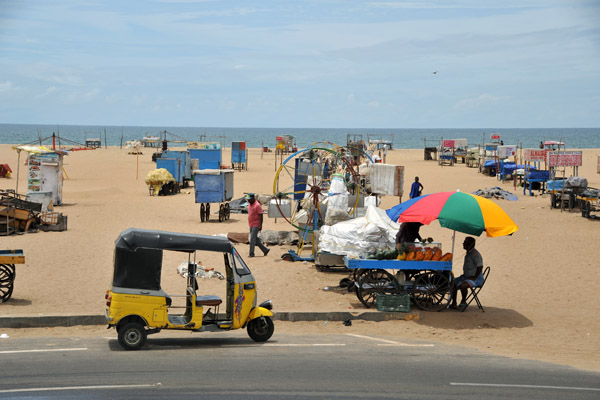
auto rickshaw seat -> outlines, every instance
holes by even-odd
[[[207,295],[203,296],[197,296],[196,299],[196,306],[205,306],[210,307],[219,306],[222,302],[221,298],[215,295]]]

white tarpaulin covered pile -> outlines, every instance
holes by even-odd
[[[332,226],[325,225],[321,227],[319,239],[319,251],[340,255],[357,256],[366,257],[367,252],[377,249],[395,248],[395,237],[400,225],[392,221],[387,215],[385,211],[373,206],[368,206],[365,216],[338,223]]]

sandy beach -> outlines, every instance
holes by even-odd
[[[405,166],[405,200],[413,177],[418,175],[426,193],[460,190],[466,192],[499,186],[518,195],[518,201],[495,200],[521,228],[511,237],[487,238],[485,234],[477,238],[477,248],[492,271],[480,298],[487,311],[483,314],[473,305],[466,311],[421,312],[421,319],[416,321],[358,322],[348,328],[341,324],[284,323],[284,329],[327,333],[341,331],[454,343],[505,356],[540,360],[600,371],[600,323],[597,316],[600,312],[600,275],[597,268],[600,257],[600,219],[584,219],[578,210],[572,212],[550,209],[549,195],[524,196],[522,188],[513,189],[513,181],[502,182],[461,164],[441,167],[434,161],[423,161],[423,149],[388,151],[386,163]],[[18,265],[14,293],[8,302],[0,304],[0,316],[11,316],[104,314],[104,294],[111,284],[114,241],[121,232],[131,227],[203,234],[246,233],[248,229],[246,214],[231,214],[231,219],[220,223],[214,215],[209,222],[201,222],[192,186],[173,196],[150,196],[144,178],[156,165],[151,161],[152,149],[143,149],[143,155],[131,155],[126,148],[111,147],[72,153],[63,160],[68,179],[64,179],[63,204],[54,209],[68,216],[68,230],[63,232],[41,232],[0,237],[1,249],[24,249],[27,265]],[[327,286],[336,286],[345,273],[319,272],[312,263],[282,261],[279,257],[294,246],[273,246],[269,255],[247,260],[257,280],[259,300],[273,299],[275,311],[365,311],[354,294],[322,290]],[[271,195],[276,167],[275,155],[250,148],[248,171],[236,171],[234,175],[235,198],[242,197],[245,191]],[[600,177],[596,170],[599,149],[584,149],[579,175],[588,179],[589,186],[600,188]],[[184,290],[186,281],[177,274],[176,266],[187,258],[165,257],[165,265],[172,265],[171,271],[163,269],[163,286],[170,293]],[[16,185],[17,153],[10,145],[0,145],[0,163],[8,163],[14,172],[11,179],[0,179],[0,189],[14,189]],[[421,234],[432,237],[450,251],[452,232],[434,223],[421,228]],[[264,230],[294,230],[286,221],[265,218]],[[456,246],[454,272],[461,274],[464,251]],[[19,192],[24,193],[26,186],[26,170],[22,154]],[[382,198],[381,209],[388,209],[398,203],[398,197]],[[220,266],[220,255],[213,255],[201,260],[206,265]],[[223,149],[223,162],[229,164],[231,151]],[[248,245],[238,244],[241,255],[248,256]],[[456,241],[461,244],[465,235],[457,232]],[[15,336],[19,336],[18,330],[4,330]]]

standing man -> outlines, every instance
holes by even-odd
[[[482,256],[475,248],[476,239],[472,237],[466,237],[463,243],[463,247],[466,251],[463,267],[463,274],[455,279],[452,283],[451,292],[451,303],[448,308],[455,309],[459,308],[462,309],[467,307],[466,300],[468,288],[480,286],[483,282],[483,276],[482,272],[483,266]],[[461,304],[457,307],[456,303],[457,299],[457,292],[459,288],[462,296]]]
[[[419,178],[417,175],[411,187],[411,191],[409,195],[409,198],[413,198],[418,197],[421,195],[423,189],[423,185],[419,182]]]
[[[262,207],[258,201],[256,201],[254,193],[249,193],[244,196],[248,203],[248,221],[250,229],[250,234],[249,243],[250,241],[249,257],[253,257],[255,256],[254,252],[256,244],[262,251],[265,256],[269,253],[270,249],[266,247],[258,236],[258,232],[262,230],[263,218],[263,211]]]

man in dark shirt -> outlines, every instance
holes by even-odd
[[[480,286],[483,282],[483,276],[482,272],[483,266],[482,256],[475,248],[476,240],[472,237],[466,237],[463,243],[463,247],[466,251],[463,267],[463,274],[452,281],[451,296],[451,303],[449,307],[453,309],[462,308],[467,306],[466,302],[467,292],[469,287],[473,287]],[[462,299],[459,306],[456,305],[458,288],[461,291]]]
[[[407,243],[405,242],[411,243],[415,241],[415,239],[419,239],[419,241],[423,241],[419,233],[420,228],[423,224],[419,222],[402,222],[399,230],[396,236],[396,244]]]

